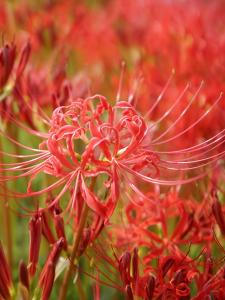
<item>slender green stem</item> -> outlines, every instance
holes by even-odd
[[[59,298],[59,300],[65,300],[70,277],[74,271],[74,261],[77,255],[77,253],[79,246],[80,241],[82,237],[83,230],[85,225],[88,213],[88,207],[85,201],[84,204],[84,205],[77,233],[76,238],[75,238],[70,259],[70,263],[69,267],[66,272],[64,277],[60,291]]]

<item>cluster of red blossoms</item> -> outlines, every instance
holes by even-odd
[[[0,4],[0,29],[2,33],[0,56],[0,183],[1,213],[4,225],[0,233],[0,299],[43,299],[70,299],[185,300],[225,300],[225,267],[224,263],[225,241],[225,218],[224,159],[225,153],[224,98],[223,94],[225,73],[224,57],[225,39],[225,1],[162,1],[100,1],[44,0],[39,3],[25,0]]]

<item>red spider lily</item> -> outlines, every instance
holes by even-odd
[[[129,203],[127,211],[127,222],[117,230],[116,226],[111,227],[109,233],[109,243],[115,240],[113,248],[120,252],[126,249],[119,259],[114,253],[115,261],[109,256],[110,251],[103,250],[97,244],[94,249],[96,254],[95,258],[98,259],[98,271],[108,282],[103,270],[105,270],[105,263],[119,271],[123,286],[124,292],[131,300],[135,295],[147,299],[191,299],[191,287],[194,283],[198,289],[193,299],[208,299],[211,293],[215,297],[223,297],[224,271],[224,258],[219,261],[213,260],[212,248],[216,241],[219,247],[223,248],[213,235],[212,228],[214,222],[211,207],[212,202],[209,195],[200,203],[179,198],[174,192],[163,199],[158,199],[154,206],[152,201],[146,201],[142,207]],[[190,253],[191,247],[196,244],[203,244],[203,249],[198,256],[193,259]],[[192,227],[188,223],[188,211],[193,209],[193,216]],[[180,248],[189,243],[191,243],[189,250],[185,252]],[[167,227],[167,224],[172,224],[172,220],[176,220],[174,229]],[[135,244],[142,254],[141,260],[136,248],[131,252]],[[207,220],[207,228],[200,228],[202,221],[206,227],[206,218]],[[206,215],[203,222],[202,218],[205,212]],[[222,264],[222,269],[217,267]],[[101,264],[104,266],[101,271]],[[150,197],[154,198],[151,193]]]
[[[42,137],[44,141],[40,144],[39,149],[33,149],[14,140],[3,132],[4,136],[18,145],[34,152],[30,157],[35,157],[30,160],[19,163],[4,165],[4,170],[24,172],[19,175],[9,176],[1,179],[2,181],[15,179],[30,176],[26,194],[13,193],[14,197],[29,197],[48,192],[63,184],[65,186],[49,206],[55,206],[66,191],[73,189],[72,195],[67,208],[73,210],[79,190],[89,207],[104,219],[108,219],[114,210],[121,190],[119,183],[120,177],[124,178],[130,190],[145,198],[136,185],[136,180],[143,180],[150,183],[167,185],[187,183],[200,178],[206,174],[202,173],[187,179],[183,178],[185,172],[198,170],[217,161],[224,156],[224,151],[215,152],[223,141],[223,132],[219,133],[210,139],[195,146],[177,151],[157,151],[152,147],[170,142],[177,136],[158,142],[164,136],[163,132],[158,138],[152,139],[152,132],[164,117],[164,114],[154,125],[149,125],[137,112],[129,102],[119,101],[113,106],[102,96],[98,95],[84,99],[78,99],[69,105],[56,108],[51,119],[46,120],[50,127],[49,133],[43,133],[30,129],[12,117],[11,120],[32,134]],[[41,172],[54,176],[58,181],[42,190],[34,193],[31,188],[33,179]],[[108,192],[106,196],[99,195],[91,191],[87,181],[92,178],[98,179],[101,175],[107,178],[104,183],[105,188]],[[180,172],[181,179],[175,179],[176,171]],[[137,204],[144,203],[138,199]],[[127,192],[126,197],[131,198]],[[175,153],[178,158],[174,159]],[[190,126],[185,130],[190,130]],[[206,115],[207,111],[202,117]]]
[[[202,285],[200,286],[198,294],[195,297],[191,298],[195,300],[206,299],[212,295],[216,297],[214,298],[218,297],[218,299],[223,299],[224,295],[224,285],[225,281],[224,274],[224,266],[222,266],[213,276]]]
[[[160,257],[158,267],[149,267],[148,269],[144,263],[144,269],[142,259],[140,265],[136,263],[140,258],[138,257],[137,250],[134,250],[133,256],[130,252],[125,252],[118,260],[117,256],[114,262],[107,254],[102,252],[97,246],[94,251],[97,251],[98,263],[99,268],[97,272],[109,282],[104,284],[109,285],[113,283],[100,268],[100,263],[106,264],[118,270],[121,278],[124,293],[127,297],[127,299],[133,299],[135,295],[142,298],[140,299],[158,299],[162,297],[162,299],[178,299],[178,297],[187,297],[183,299],[190,299],[190,282],[192,282],[198,273],[197,269],[196,269],[192,260],[183,255],[174,252],[172,256],[164,256]],[[114,284],[114,288],[122,289],[118,285]]]
[[[193,1],[159,0],[155,2],[140,0],[130,3],[126,0],[100,1],[96,3],[69,0],[61,1],[45,1],[34,5],[25,0],[20,3],[0,4],[0,28],[7,27],[6,32],[14,32],[19,43],[24,31],[30,32],[35,63],[28,62],[30,54],[30,43],[26,44],[18,57],[14,43],[3,46],[0,52],[0,115],[7,121],[0,129],[3,146],[5,141],[7,150],[0,149],[3,158],[0,163],[0,180],[8,197],[15,200],[26,216],[32,217],[30,223],[30,247],[28,267],[21,262],[19,289],[23,298],[28,298],[32,292],[33,282],[29,282],[36,273],[42,234],[50,246],[51,250],[38,281],[42,300],[50,298],[54,282],[56,265],[63,250],[73,254],[67,237],[70,224],[72,236],[76,231],[75,240],[75,258],[80,259],[81,255],[90,259],[90,268],[94,268],[94,275],[83,270],[83,264],[75,265],[78,270],[96,280],[95,298],[100,300],[100,284],[105,284],[124,293],[128,300],[139,298],[146,300],[161,299],[224,299],[225,268],[223,258],[215,260],[213,255],[217,250],[224,251],[219,238],[225,235],[223,172],[225,134],[222,96],[217,94],[224,89],[224,65],[225,33],[223,24],[225,19],[224,0],[220,0],[207,4],[205,0]],[[143,72],[143,76],[137,75],[131,88],[125,85],[129,91],[128,101],[121,101],[123,74],[119,80],[119,88],[115,104],[100,95],[90,97],[89,76],[94,78],[93,88],[112,99],[114,78],[120,56],[124,57],[128,64]],[[12,280],[9,272],[10,284],[0,270],[0,298],[11,298]],[[16,187],[25,188],[22,192],[7,190],[13,180],[18,180]],[[79,227],[86,204],[90,209],[85,217],[85,224]],[[79,74],[67,81],[67,71],[71,75],[75,67]],[[14,145],[16,154],[8,153],[8,141]],[[3,271],[9,271],[2,251]],[[30,199],[29,208],[23,205],[24,197]],[[196,91],[192,93],[192,86],[188,84],[182,88],[190,79]],[[203,78],[206,83],[204,90],[199,83]],[[145,116],[138,114],[136,107],[141,108]],[[166,80],[174,67],[177,76],[172,75]],[[42,201],[46,192],[49,196],[46,202]],[[124,212],[118,204],[122,199]],[[119,217],[114,213],[117,205]],[[23,296],[21,287],[27,292]],[[51,60],[45,58],[50,54]]]
[[[214,222],[211,209],[211,204],[207,196],[201,203],[199,203],[193,199],[189,200],[180,198],[176,193],[172,192],[159,198],[158,195],[150,194],[148,198],[146,196],[143,206],[139,207],[133,203],[129,203],[126,208],[126,216],[127,222],[123,225],[114,226],[114,230],[112,231],[112,235],[116,234],[117,242],[117,247],[120,247],[128,249],[133,248],[133,245],[147,247],[153,250],[144,258],[146,262],[164,253],[165,249],[172,250],[179,248],[183,245],[189,244],[196,245],[204,243],[210,247],[213,238],[212,225]],[[160,235],[159,233],[157,228],[160,228]]]
[[[191,288],[189,284],[195,282],[201,292],[192,299],[204,299],[200,297],[208,297],[211,293],[216,296],[219,295],[223,295],[223,291],[222,287],[224,283],[223,273],[224,271],[224,266],[216,272],[214,276],[209,277],[205,277],[207,270],[207,265],[201,274],[198,268],[200,264],[185,256],[178,258],[176,252],[173,256],[165,256],[159,258],[159,264],[157,268],[146,268],[145,275],[141,275],[137,286],[131,285],[129,286],[133,286],[133,294],[143,297],[145,299],[157,299],[161,297],[164,299],[177,299],[181,297],[184,299],[190,299],[190,294]],[[154,278],[151,274],[148,278],[147,273],[149,271],[154,274]],[[142,288],[145,286],[145,294]],[[205,278],[204,282],[200,281]],[[131,275],[131,283],[133,277]]]

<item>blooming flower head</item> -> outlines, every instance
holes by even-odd
[[[144,141],[148,131],[147,125],[144,120],[128,102],[118,102],[113,108],[103,96],[95,96],[84,99],[79,99],[73,102],[69,105],[56,108],[51,119],[49,132],[45,135],[46,139],[40,145],[40,149],[45,153],[45,159],[35,173],[42,171],[55,177],[66,183],[62,191],[53,202],[57,202],[62,194],[68,189],[74,188],[73,190],[69,206],[73,207],[79,190],[90,208],[97,212],[101,217],[106,218],[110,216],[114,209],[119,196],[120,187],[119,182],[119,174],[125,164],[132,170],[137,173],[143,170],[148,178],[153,178],[158,175],[158,167],[157,169],[158,158],[152,151],[145,146]],[[98,195],[92,190],[88,181],[91,178],[97,181],[99,176],[105,176],[104,183],[105,189],[109,189],[108,196]],[[33,183],[31,179],[29,186]]]
[[[76,206],[77,196],[80,192],[83,199],[91,209],[104,219],[108,219],[113,212],[117,203],[121,189],[125,191],[124,195],[132,201],[131,192],[138,194],[133,201],[141,205],[146,198],[139,188],[139,181],[160,185],[173,185],[191,182],[204,176],[205,174],[204,168],[208,165],[215,163],[224,155],[224,151],[218,152],[219,147],[223,142],[223,131],[208,140],[192,147],[171,151],[161,151],[163,145],[174,140],[193,127],[196,123],[191,125],[173,137],[162,139],[176,124],[176,121],[159,136],[154,137],[155,129],[164,118],[165,113],[157,122],[150,123],[138,113],[129,101],[117,101],[113,107],[105,97],[99,95],[83,99],[79,98],[73,101],[69,105],[56,107],[50,119],[46,116],[40,116],[49,127],[48,133],[44,133],[30,129],[14,119],[18,125],[32,134],[43,138],[38,150],[21,144],[4,134],[9,139],[18,145],[35,153],[24,157],[32,158],[25,162],[12,164],[4,170],[13,171],[25,171],[18,175],[2,178],[2,180],[17,179],[21,177],[29,177],[28,187],[26,195],[14,194],[14,197],[35,196],[48,192],[63,185],[62,189],[49,205],[54,206],[66,192],[70,192],[71,196],[67,204],[67,210],[73,211]],[[39,191],[32,191],[32,185],[33,181],[39,173],[44,173],[54,177],[58,181]],[[189,178],[185,178],[186,174],[190,174]],[[200,170],[197,175],[193,172]],[[122,177],[124,184],[120,183]],[[179,98],[174,105],[180,100]],[[173,107],[166,114],[167,115]]]
[[[202,299],[212,294],[219,299],[223,299],[224,271],[224,258],[216,260],[215,255],[217,245],[221,251],[222,245],[213,234],[212,227],[214,223],[212,214],[221,222],[223,210],[221,205],[214,198],[211,213],[207,211],[208,220],[202,218],[210,205],[207,201],[198,202],[178,198],[174,192],[163,198],[158,199],[154,206],[150,201],[145,203],[141,208],[129,203],[127,207],[127,212],[123,219],[124,222],[118,222],[108,228],[108,239],[104,238],[94,242],[88,252],[88,256],[91,260],[94,252],[96,254],[93,260],[103,282],[111,285],[121,291],[122,290],[129,300],[136,296],[146,299],[156,299],[163,297],[167,299],[191,299]],[[114,273],[114,268],[118,275],[109,280],[106,271]],[[197,288],[196,292],[192,290],[193,283]],[[206,200],[210,201],[209,196]]]

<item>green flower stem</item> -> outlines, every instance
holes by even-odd
[[[69,282],[69,280],[71,277],[74,271],[74,261],[77,255],[77,253],[79,246],[80,241],[82,237],[83,230],[85,226],[88,213],[88,207],[85,201],[84,204],[84,205],[77,233],[76,238],[75,238],[70,259],[70,263],[69,267],[66,272],[64,277],[60,291],[59,298],[59,300],[65,300],[66,298],[66,294]]]

